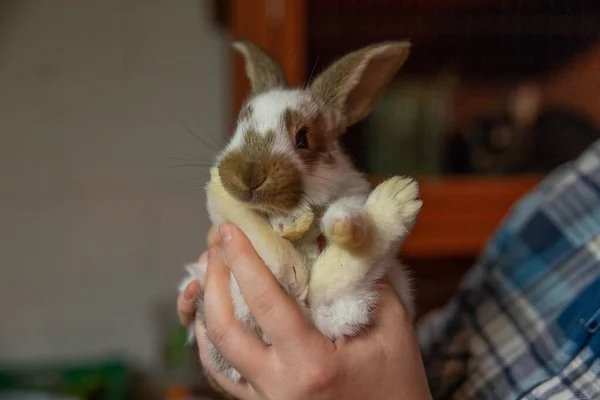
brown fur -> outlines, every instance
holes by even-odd
[[[253,94],[257,94],[263,92],[279,87],[286,87],[287,85],[285,74],[279,64],[265,51],[255,44],[248,41],[239,41],[234,43],[234,48],[244,55],[246,73],[250,82]]]
[[[292,144],[295,144],[295,137],[299,130],[305,127],[308,129],[308,149],[298,149],[296,150],[309,169],[313,167],[319,160],[323,160],[328,163],[333,163],[334,159],[331,155],[331,151],[336,139],[328,130],[323,118],[320,113],[307,120],[303,117],[301,113],[295,110],[288,109],[284,111],[283,117],[284,123]]]
[[[247,103],[245,104],[244,104],[240,111],[239,115],[238,120],[239,121],[249,120],[252,115],[253,110],[251,105]]]
[[[302,180],[300,172],[296,166],[282,155],[269,153],[271,145],[275,138],[275,132],[268,132],[264,136],[253,130],[249,130],[245,133],[242,147],[225,155],[218,165],[220,177],[226,190],[239,200],[247,203],[256,208],[266,212],[287,212],[293,209],[300,200],[302,192]]]
[[[366,117],[371,110],[379,95],[393,78],[395,74],[408,58],[410,46],[407,41],[402,46],[380,43],[372,45],[348,54],[334,63],[314,81],[311,87],[311,91],[323,100],[327,106],[343,113],[347,120],[347,126],[351,125]]]

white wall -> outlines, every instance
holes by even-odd
[[[182,263],[196,257],[202,249],[207,224],[202,191],[196,187],[206,180],[176,182],[184,177],[208,175],[200,170],[164,168],[178,162],[164,159],[169,156],[212,158],[214,152],[177,125],[179,121],[212,141],[223,136],[227,110],[228,47],[224,37],[213,27],[206,1],[175,0],[41,0],[37,1],[13,0],[11,9],[0,20],[0,362],[41,361],[123,354],[142,366],[157,365],[161,321],[156,315],[162,307],[174,316],[177,281],[182,277]]]

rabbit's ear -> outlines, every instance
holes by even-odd
[[[268,54],[258,46],[249,41],[235,41],[232,45],[235,49],[243,55],[245,62],[245,71],[251,85],[252,94],[257,94],[278,87],[286,87],[287,85],[284,71],[279,64]]]
[[[410,50],[410,42],[385,42],[366,47],[346,55],[334,63],[316,78],[310,88],[313,93],[325,101],[326,105],[340,111],[347,119],[347,126],[351,125],[366,117],[370,112],[376,101],[408,57]]]

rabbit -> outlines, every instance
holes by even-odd
[[[229,221],[237,224],[248,237],[263,260],[289,294],[294,297],[319,331],[332,340],[354,334],[369,323],[371,311],[378,298],[377,280],[387,272],[409,313],[414,314],[410,281],[396,256],[400,243],[408,234],[421,207],[417,182],[410,178],[394,177],[383,182],[373,190],[365,176],[354,168],[349,158],[340,147],[339,140],[349,126],[365,118],[370,112],[377,98],[407,59],[410,47],[409,42],[382,42],[351,52],[332,64],[305,88],[289,88],[280,65],[260,47],[248,41],[236,41],[232,46],[243,55],[252,93],[241,109],[234,134],[216,160],[207,189],[208,211],[214,224]],[[255,331],[264,342],[268,341],[249,313],[233,278],[231,288],[236,315],[247,329]],[[216,370],[236,383],[242,376],[222,358],[213,345],[211,355]],[[188,276],[179,287],[180,292],[194,279],[198,279],[202,288],[206,265],[187,265]],[[202,302],[200,297],[197,318],[203,321]],[[318,244],[321,234],[327,239],[323,250]]]

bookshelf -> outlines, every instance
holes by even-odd
[[[370,42],[392,38],[410,38],[417,46],[406,66],[409,73],[428,68],[433,63],[424,61],[436,54],[435,60],[453,60],[467,70],[486,63],[484,58],[475,63],[468,60],[473,54],[452,58],[449,51],[440,53],[439,47],[446,36],[459,34],[461,18],[468,12],[481,14],[482,21],[497,20],[501,17],[525,20],[535,14],[535,4],[524,8],[531,11],[518,14],[507,9],[499,16],[498,12],[506,2],[461,0],[445,1],[389,1],[379,0],[371,2],[323,0],[231,0],[217,3],[219,20],[233,37],[252,40],[269,51],[283,64],[291,85],[301,84],[307,79],[317,62],[316,72],[343,53]],[[422,176],[419,180],[425,205],[414,232],[402,252],[411,258],[475,257],[513,202],[540,180],[538,176],[492,177],[432,177]],[[231,115],[234,119],[249,89],[241,57],[233,51]],[[484,29],[490,36],[501,37],[484,22],[475,26],[471,36],[461,31],[467,40]],[[427,25],[441,21],[446,28],[439,32]],[[542,59],[534,67],[552,65]],[[493,75],[494,71],[488,69],[486,74]],[[418,23],[414,21],[415,16],[419,16]],[[373,177],[373,183],[380,178]]]
[[[360,46],[381,40],[408,39],[413,43],[413,52],[400,74],[428,78],[441,70],[450,71],[460,78],[461,92],[454,95],[451,123],[462,127],[485,104],[491,105],[501,91],[498,87],[534,77],[548,76],[594,45],[599,33],[600,19],[600,3],[575,6],[566,0],[547,1],[537,0],[508,2],[497,0],[375,0],[367,2],[360,0],[229,0],[214,2],[218,22],[232,37],[252,40],[273,54],[284,67],[291,85],[303,84],[311,74],[316,74],[337,57]],[[436,292],[432,298],[420,298],[422,312],[450,295],[460,277],[476,258],[511,206],[542,179],[542,175],[486,176],[471,175],[457,176],[435,174],[418,176],[421,187],[424,206],[413,232],[401,250],[402,256],[414,267],[422,293]],[[241,56],[232,51],[232,99],[231,106],[232,124],[249,89]],[[361,169],[366,163],[361,154],[370,140],[365,134],[367,124],[361,123],[351,129],[345,144]],[[495,87],[482,97],[479,88]],[[382,178],[371,176],[373,184]],[[430,290],[432,286],[446,288],[442,290]]]
[[[429,260],[471,258],[477,256],[504,217],[514,204],[533,187],[541,181],[542,176],[530,175],[519,177],[494,178],[470,177],[418,178],[424,207],[418,217],[416,225],[401,251],[403,258]],[[375,184],[381,181],[382,177],[372,177],[371,182]]]

